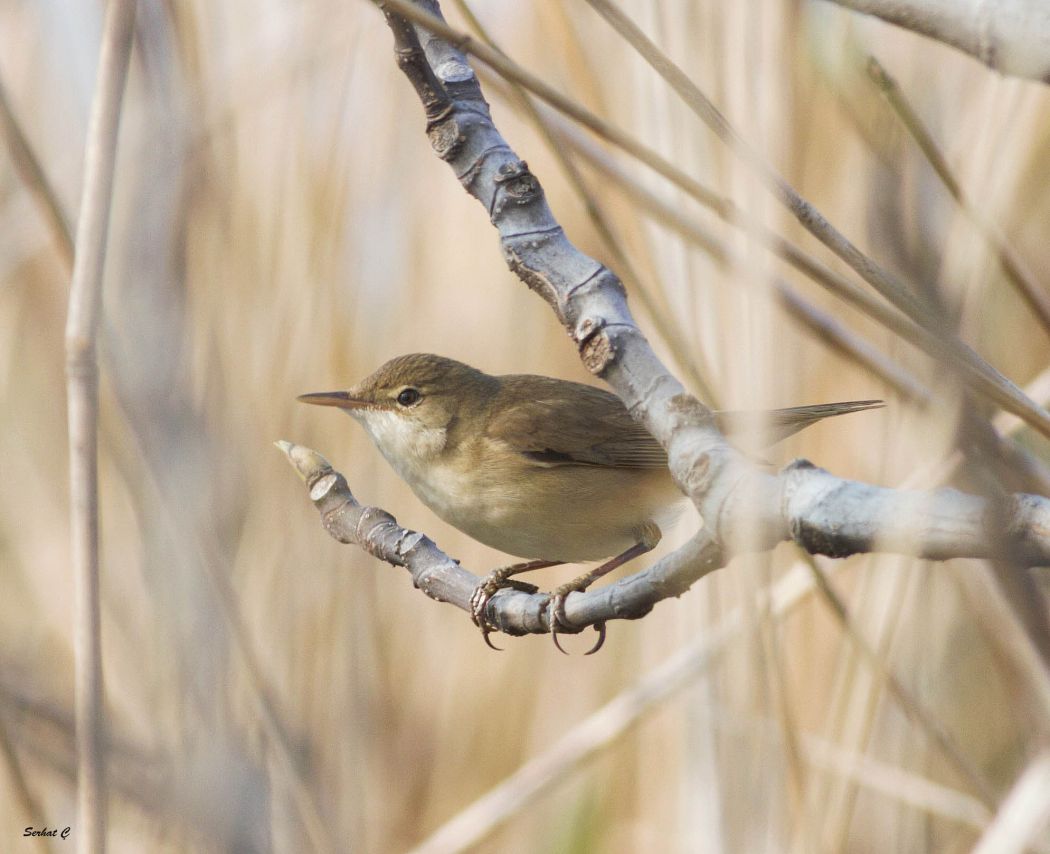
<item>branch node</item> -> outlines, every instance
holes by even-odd
[[[311,501],[316,502],[320,501],[326,497],[337,484],[337,475],[330,470],[327,474],[322,474],[313,484],[310,488],[309,494]]]
[[[442,120],[428,123],[427,136],[434,151],[441,159],[447,162],[453,160],[459,153],[466,139],[457,117],[452,113]]]
[[[403,557],[407,556],[425,537],[422,533],[416,532],[407,532],[407,535],[402,537],[399,541],[396,549],[397,553]]]
[[[500,192],[492,210],[492,217],[495,221],[502,212],[503,208],[508,201],[518,205],[527,205],[542,197],[542,191],[539,183],[535,176],[529,171],[527,163],[523,160],[514,160],[501,163],[493,179],[494,183]]]
[[[559,290],[555,283],[541,269],[537,269],[530,265],[524,256],[538,252],[547,243],[561,233],[559,229],[548,235],[529,235],[525,241],[516,241],[512,238],[505,239],[503,243],[504,256],[510,270],[533,291],[552,307],[563,324],[566,322],[559,298]]]
[[[358,522],[357,528],[358,540],[365,548],[374,553],[380,548],[379,540],[383,533],[391,527],[401,530],[393,516],[387,512],[377,507],[367,506],[362,509]]]
[[[577,342],[581,359],[585,367],[593,374],[601,377],[617,356],[617,350],[615,344],[606,329],[606,322],[602,319],[598,322],[591,320],[594,329]]]
[[[322,524],[325,529],[333,538],[342,543],[348,544],[357,542],[368,551],[367,544],[357,538],[355,534],[349,531],[342,520],[343,516],[353,509],[353,505],[348,501],[344,501],[333,507],[323,511],[319,506],[321,512]]]
[[[674,420],[676,430],[682,430],[689,427],[694,427],[706,430],[710,427],[713,419],[711,411],[694,396],[686,391],[669,397],[666,406],[668,413]]]
[[[802,458],[797,458],[784,467],[784,471],[789,474],[796,471],[809,470],[819,468],[809,460]]]
[[[807,552],[814,555],[822,555],[836,559],[849,557],[861,551],[869,551],[870,549],[852,548],[846,545],[847,540],[841,540],[835,536],[833,532],[826,531],[820,526],[810,523],[805,516],[797,516],[790,519],[790,531],[792,539]]]
[[[456,58],[450,58],[437,64],[434,68],[435,73],[443,84],[456,84],[470,82],[475,76],[473,70],[467,63],[463,62]]]
[[[841,491],[844,483],[835,479],[829,488],[821,489],[818,497],[811,496],[801,509],[785,509],[790,538],[810,554],[822,555],[832,558],[845,558],[857,553],[873,551],[875,543],[855,526],[842,521],[849,513],[843,512]],[[815,471],[827,476],[825,471],[808,460],[800,458],[790,462],[782,471],[786,478],[784,489],[786,495],[793,490],[793,484],[797,482],[793,475]],[[841,518],[836,522],[836,512],[829,512],[829,508],[835,508]]]

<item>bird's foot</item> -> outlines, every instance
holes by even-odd
[[[661,535],[660,529],[653,523],[648,523],[640,532],[640,541],[615,557],[553,591],[550,603],[550,630],[554,644],[561,652],[565,653],[558,639],[558,634],[564,629],[575,628],[568,624],[565,615],[565,602],[569,593],[585,591],[597,580],[620,566],[653,549],[660,539]],[[594,623],[595,628],[598,633],[598,640],[585,655],[594,654],[602,648],[606,638],[606,627],[604,622]]]
[[[494,595],[501,589],[509,588],[527,593],[537,593],[539,588],[531,584],[513,579],[512,576],[520,573],[552,566],[559,564],[555,561],[536,560],[503,567],[493,570],[481,580],[473,592],[470,602],[470,611],[473,622],[480,628],[486,645],[495,650],[501,650],[490,641],[489,634],[498,628],[486,615],[487,606]]]
[[[549,619],[551,636],[554,644],[558,650],[564,654],[568,654],[561,645],[558,636],[566,628],[570,628],[565,615],[565,602],[569,593],[576,592],[583,592],[592,581],[586,575],[582,577],[559,587],[552,592],[550,603],[550,615]],[[606,625],[604,621],[593,625],[598,634],[598,639],[585,655],[590,655],[600,651],[606,639]]]

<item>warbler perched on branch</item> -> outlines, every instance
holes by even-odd
[[[505,585],[533,591],[537,588],[510,579],[521,572],[559,564],[611,559],[553,592],[551,624],[555,642],[567,594],[584,590],[596,579],[655,547],[684,497],[669,473],[666,452],[612,393],[580,383],[534,375],[492,376],[459,361],[430,354],[413,354],[394,358],[350,390],[304,394],[299,401],[343,409],[363,426],[384,457],[424,504],[448,523],[482,543],[529,561],[493,570],[479,585],[472,600],[472,616],[490,645],[485,609],[492,594]],[[881,406],[882,401],[868,400],[779,409],[763,413],[715,412],[717,426],[730,439],[754,447],[766,447],[822,419]],[[593,653],[604,641],[604,626],[597,641]]]

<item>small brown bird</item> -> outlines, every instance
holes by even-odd
[[[343,409],[364,427],[384,457],[420,499],[441,518],[478,541],[529,562],[496,569],[479,584],[472,601],[472,615],[491,647],[485,609],[491,596],[502,586],[536,589],[508,579],[517,573],[559,564],[614,558],[553,592],[552,633],[557,645],[557,627],[568,593],[583,590],[599,577],[654,547],[685,499],[671,478],[664,449],[641,425],[632,419],[618,397],[601,389],[569,381],[533,375],[492,376],[458,361],[427,353],[395,357],[351,390],[301,395],[299,401]],[[781,409],[766,413],[716,413],[718,427],[727,437],[751,447],[766,447],[823,418],[882,406],[871,400]],[[605,637],[601,628],[595,653]]]

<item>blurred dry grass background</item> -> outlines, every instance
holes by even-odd
[[[489,369],[589,380],[549,310],[507,272],[486,217],[427,147],[419,105],[392,60],[390,34],[367,2],[142,0],[120,145],[106,286],[102,355],[103,633],[111,740],[110,840],[112,851],[310,850],[302,803],[311,800],[335,849],[378,852],[406,850],[678,649],[741,607],[745,627],[692,685],[511,819],[480,847],[488,851],[967,851],[980,832],[917,801],[916,788],[810,761],[809,735],[973,796],[842,630],[823,598],[811,596],[782,620],[768,613],[762,594],[798,557],[790,547],[736,562],[639,622],[614,625],[601,655],[562,657],[545,638],[504,639],[502,655],[487,650],[467,617],[411,590],[407,575],[329,539],[272,440],[284,437],[319,449],[345,473],[361,501],[382,506],[479,572],[506,560],[445,525],[414,499],[348,418],[295,404],[297,393],[348,386],[394,354],[426,349]],[[1001,78],[945,47],[815,2],[630,2],[623,7],[715,100],[746,136],[848,235],[912,281],[936,282],[958,310],[962,335],[1018,384],[1030,382],[1049,362],[1047,340],[862,71],[869,50],[898,78],[971,194],[1035,272],[1050,270],[1050,88]],[[33,850],[20,828],[74,824],[72,694],[62,332],[69,275],[51,234],[5,153],[0,160],[0,850]],[[600,178],[590,181],[651,298],[671,320],[686,349],[651,336],[673,366],[700,368],[727,409],[886,396],[888,409],[818,426],[769,453],[778,464],[801,454],[839,474],[892,485],[952,452],[953,407],[916,408],[788,319],[765,295],[774,271],[934,388],[951,384],[939,367],[775,262],[750,236],[725,228],[636,164],[622,160],[644,184],[726,237],[749,261],[727,270],[646,217]],[[931,564],[886,555],[850,559],[834,576],[860,633],[1003,796],[1050,733],[1033,700],[1032,676],[1012,654],[1010,624],[979,562]],[[484,3],[473,8],[512,56],[812,251],[815,247],[622,41],[581,2]],[[54,0],[0,1],[0,79],[71,220],[74,215],[102,4]],[[613,259],[535,129],[491,93],[497,125],[539,176],[568,234],[597,258]],[[230,583],[237,623],[211,579]],[[1023,432],[1022,441],[1047,460],[1047,445]],[[274,741],[290,746],[298,784]],[[684,521],[660,552],[691,532]]]

